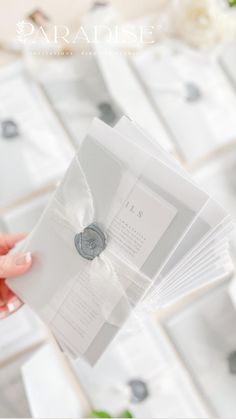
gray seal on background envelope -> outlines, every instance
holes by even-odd
[[[19,131],[17,123],[13,120],[9,119],[5,120],[4,119],[1,123],[2,136],[5,138],[14,138],[18,136],[19,136]]]
[[[84,258],[92,261],[95,257],[99,256],[106,246],[106,237],[101,228],[95,223],[93,223],[88,226],[80,233],[76,235],[74,240],[76,249],[80,255]]]
[[[143,401],[148,398],[149,394],[148,389],[146,384],[143,380],[139,379],[131,379],[128,383],[128,384],[130,387],[132,395],[131,396],[131,402],[135,403],[139,403]]]
[[[187,82],[186,84],[185,82],[186,94],[186,101],[189,102],[196,102],[200,99],[202,98],[202,93],[200,89],[196,84],[191,82]]]

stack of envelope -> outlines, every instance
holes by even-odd
[[[31,270],[21,278],[7,280],[8,285],[24,302],[28,303],[49,326],[63,350],[73,357],[84,357],[91,365],[95,363],[133,311],[139,307],[155,308],[170,303],[196,288],[230,274],[233,269],[228,249],[228,237],[234,225],[226,211],[192,180],[168,152],[164,151],[153,138],[149,136],[133,122],[124,116],[113,129],[101,121],[95,119],[63,179],[35,228],[18,250],[32,252],[34,260]]]

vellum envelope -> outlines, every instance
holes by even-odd
[[[20,278],[7,280],[8,284],[21,299],[29,304],[50,327],[63,348],[75,357],[82,356],[92,364],[97,360],[125,321],[136,304],[145,297],[165,263],[208,200],[208,195],[177,172],[99,120],[95,120],[64,178],[36,227],[23,246],[23,251],[31,251],[34,256],[34,263],[30,272]],[[93,258],[98,250],[99,254]]]

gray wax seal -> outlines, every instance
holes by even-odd
[[[131,402],[135,403],[139,403],[143,401],[148,398],[149,394],[148,389],[146,384],[143,380],[139,379],[133,379],[128,382],[128,384],[131,389]]]
[[[195,102],[199,100],[202,96],[202,93],[198,86],[194,83],[190,82],[186,82],[188,83],[185,83],[186,95],[186,101],[191,102]]]
[[[230,373],[235,375],[236,373],[236,351],[231,352],[228,356],[228,361]]]
[[[100,255],[103,250],[105,249],[106,245],[106,237],[101,229],[96,223],[92,223],[83,230],[84,231],[76,235],[74,240],[75,246],[79,254],[86,259],[91,260]]]
[[[16,137],[19,136],[19,131],[17,123],[13,120],[9,120],[3,120],[1,123],[2,136],[7,139],[11,139]]]
[[[110,103],[106,102],[102,102],[98,104],[98,106],[100,113],[100,118],[105,122],[108,124],[110,124],[114,123],[116,119],[116,115]]]

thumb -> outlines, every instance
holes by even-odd
[[[30,267],[32,263],[32,258],[30,253],[25,253],[27,254],[20,254],[1,256],[0,259],[0,278],[7,278],[19,276],[27,272]]]

